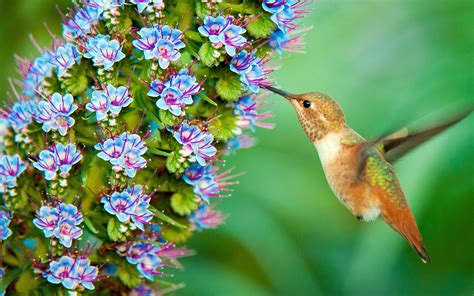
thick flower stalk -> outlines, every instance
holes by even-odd
[[[252,146],[255,141],[245,133],[253,132],[256,127],[271,128],[269,112],[262,112],[264,87],[272,83],[268,75],[276,68],[270,64],[270,57],[285,50],[300,51],[302,43],[297,21],[305,12],[306,2],[297,0],[229,1],[153,0],[85,0],[63,14],[62,38],[51,33],[53,39],[49,48],[38,47],[39,57],[32,60],[18,59],[21,79],[11,81],[12,95],[0,110],[0,241],[2,245],[0,259],[1,292],[26,293],[33,289],[43,295],[62,295],[66,292],[123,294],[140,295],[147,293],[172,291],[178,287],[166,278],[173,268],[181,268],[178,258],[193,254],[182,246],[193,232],[217,227],[226,217],[214,208],[220,199],[227,196],[238,175],[222,168],[222,157]]]

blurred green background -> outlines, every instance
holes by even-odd
[[[334,197],[327,184],[316,153],[299,126],[291,106],[280,98],[272,97],[270,101],[275,114],[276,129],[257,131],[258,146],[229,159],[227,166],[246,171],[232,197],[221,201],[219,208],[230,215],[226,224],[217,230],[207,231],[194,236],[188,245],[200,254],[183,260],[186,270],[176,272],[175,281],[184,281],[188,288],[178,291],[179,295],[471,295],[474,291],[474,232],[473,227],[474,115],[397,162],[398,175],[416,217],[432,260],[431,264],[423,265],[405,241],[381,222],[369,224],[358,222]],[[364,0],[320,0],[312,5],[315,9],[305,22],[315,28],[307,34],[307,54],[286,56],[282,61],[283,66],[274,76],[281,86],[291,92],[323,91],[337,99],[345,110],[348,123],[365,137],[372,137],[418,119],[436,120],[455,106],[473,105],[474,83],[474,2],[469,0]],[[0,45],[1,93],[6,94],[6,78],[15,75],[14,53],[29,57],[37,54],[28,39],[28,34],[33,33],[42,45],[46,45],[49,39],[41,23],[46,22],[59,35],[59,17],[55,5],[64,9],[71,1],[35,0],[6,1],[0,0]]]

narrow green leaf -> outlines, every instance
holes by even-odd
[[[200,93],[199,92],[198,97],[210,104],[214,106],[218,106],[218,104],[206,95],[204,93]]]
[[[154,214],[156,218],[160,220],[176,227],[185,229],[187,226],[180,223],[171,218],[152,206],[151,205],[148,209]]]

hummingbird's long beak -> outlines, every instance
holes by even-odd
[[[276,88],[271,86],[263,86],[263,87],[272,92],[281,96],[282,96],[287,99],[290,100],[292,95],[291,94],[287,92]]]

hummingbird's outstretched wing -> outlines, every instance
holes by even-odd
[[[366,167],[369,154],[367,153],[369,148],[373,147],[380,151],[386,161],[392,163],[394,162],[419,145],[423,143],[467,117],[473,110],[469,110],[469,111],[462,113],[443,123],[430,128],[419,131],[409,131],[406,127],[394,133],[388,135],[384,135],[380,137],[360,144],[361,146],[359,152],[360,154],[357,175],[360,176]]]

